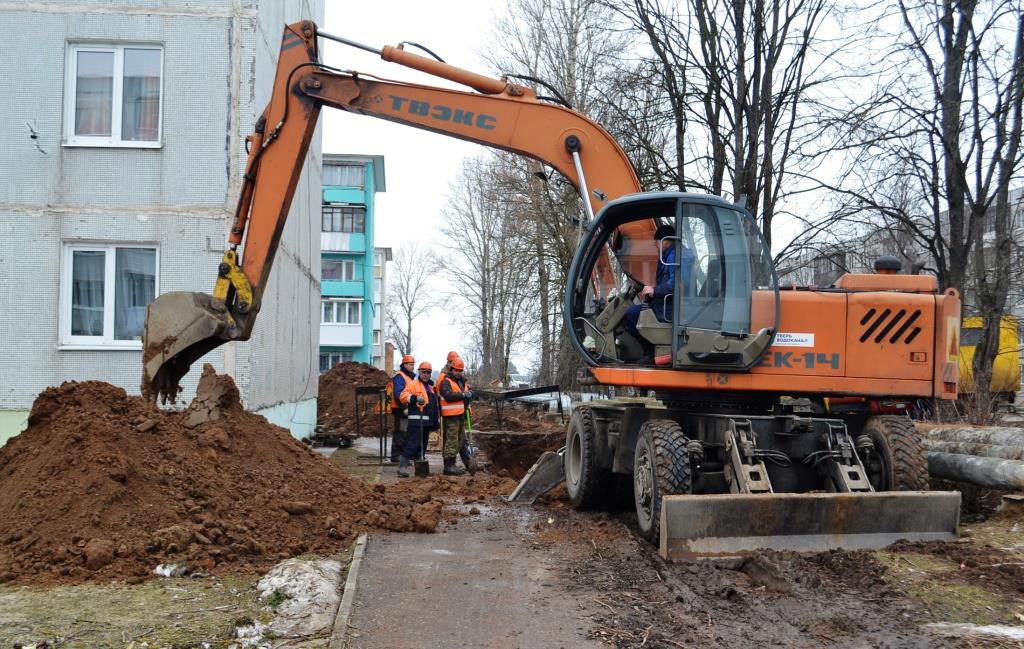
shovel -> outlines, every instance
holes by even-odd
[[[427,440],[428,435],[424,431],[423,419],[421,419],[418,433],[420,436],[420,456],[413,460],[414,474],[417,477],[425,477],[430,475],[429,463],[425,456]],[[421,416],[423,412],[421,409]]]

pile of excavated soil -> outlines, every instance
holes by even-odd
[[[493,431],[544,431],[549,432],[565,430],[565,425],[557,420],[542,420],[537,417],[536,408],[518,409],[506,403],[502,406],[501,415],[501,422],[499,426],[497,409],[492,402],[482,400],[472,403],[472,424],[474,430]],[[566,413],[566,423],[568,420],[568,413]]]
[[[70,382],[41,392],[33,405],[27,429],[0,449],[0,581],[37,584],[146,579],[158,564],[181,562],[194,569],[224,572],[267,569],[278,560],[306,552],[331,553],[341,549],[364,530],[433,531],[441,519],[442,502],[425,497],[414,500],[383,491],[383,485],[365,485],[294,439],[288,432],[241,408],[233,381],[205,366],[195,401],[183,412],[162,411],[142,397],[130,397],[121,389],[103,382]]]
[[[565,444],[565,433],[561,431],[550,432],[508,431],[491,432],[477,431],[473,433],[473,441],[482,450],[492,472],[504,471],[513,478],[521,479],[545,451],[556,451]]]
[[[318,421],[326,430],[344,434],[355,434],[357,425],[356,418],[356,387],[384,388],[391,378],[386,373],[368,364],[356,362],[344,362],[333,367],[319,376],[318,413]],[[360,428],[363,435],[376,436],[378,431],[377,415],[375,411],[376,402],[373,397],[366,395],[359,397]]]
[[[492,497],[505,496],[511,493],[517,485],[517,481],[508,477],[479,472],[474,475],[456,476],[433,475],[422,478],[412,478],[387,486],[386,495],[414,502],[436,499],[466,503],[483,502]]]

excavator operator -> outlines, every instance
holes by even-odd
[[[627,309],[624,318],[625,328],[643,347],[643,357],[640,363],[653,364],[654,346],[641,335],[637,328],[637,323],[642,309],[651,309],[660,322],[671,322],[673,315],[673,299],[676,283],[676,267],[680,269],[680,286],[685,287],[689,286],[690,275],[695,258],[692,252],[684,245],[680,245],[680,263],[676,265],[676,252],[674,242],[676,238],[675,227],[670,224],[662,224],[656,229],[654,237],[659,253],[655,286],[645,285],[639,293],[640,304],[634,304]]]

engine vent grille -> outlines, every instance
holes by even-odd
[[[862,343],[872,339],[876,343],[881,343],[888,337],[887,343],[894,344],[901,341],[906,344],[911,344],[922,331],[921,327],[915,326],[922,313],[920,309],[909,312],[903,308],[894,313],[892,309],[886,308],[880,312],[875,308],[870,308],[865,315],[861,318],[860,323],[864,329],[859,339]]]

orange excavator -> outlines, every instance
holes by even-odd
[[[951,538],[958,531],[959,493],[927,491],[927,466],[920,438],[905,413],[914,400],[956,398],[960,302],[955,290],[940,291],[933,277],[899,274],[893,259],[881,259],[874,274],[846,274],[829,288],[780,287],[767,245],[748,211],[716,196],[675,192],[644,192],[626,155],[606,130],[572,109],[507,80],[476,74],[398,47],[378,49],[321,31],[310,21],[285,27],[271,100],[247,140],[249,155],[234,221],[212,294],[179,292],[163,294],[149,306],[144,334],[143,391],[155,399],[174,399],[191,364],[220,344],[249,339],[321,106],[327,106],[433,131],[531,157],[556,169],[580,190],[588,223],[571,266],[564,307],[566,333],[585,364],[584,383],[634,388],[647,396],[591,401],[573,408],[564,449],[541,458],[513,496],[527,500],[564,478],[573,505],[598,508],[631,485],[641,534],[660,545],[662,556],[725,555],[760,548],[818,549],[879,547],[899,539],[924,540]],[[387,80],[328,67],[319,61],[318,37],[377,53],[385,60],[467,86],[464,91]],[[643,308],[659,279],[670,288],[654,291],[655,309]]]

